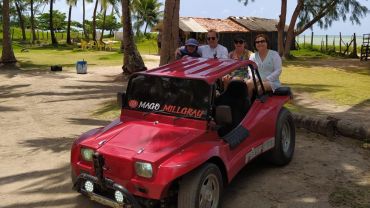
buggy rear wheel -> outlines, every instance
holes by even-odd
[[[278,117],[276,125],[275,140],[275,144],[274,148],[267,153],[267,159],[272,163],[276,165],[280,165],[280,166],[288,164],[292,159],[294,154],[295,142],[295,127],[292,114],[284,107],[280,111]]]

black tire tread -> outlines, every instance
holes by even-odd
[[[178,208],[196,208],[196,202],[198,199],[199,192],[198,188],[202,179],[203,179],[205,174],[211,172],[215,171],[216,175],[218,176],[220,187],[220,197],[222,191],[223,185],[221,173],[217,165],[216,165],[212,163],[205,163],[205,164],[194,170],[189,173],[183,177],[180,183],[180,186],[178,194]],[[219,200],[219,205],[221,201],[222,200]]]
[[[286,165],[291,161],[294,154],[295,140],[295,127],[293,117],[290,111],[288,110],[284,107],[283,106],[279,113],[276,123],[275,142],[275,146],[272,150],[268,152],[266,156],[267,156],[268,161],[275,165],[281,166]],[[287,118],[291,128],[291,140],[293,147],[292,153],[290,157],[286,157],[283,152],[281,144],[281,133],[282,125],[285,121]]]

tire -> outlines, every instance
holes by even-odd
[[[216,208],[220,207],[220,197],[222,192],[223,186],[222,176],[220,171],[216,164],[211,163],[207,163],[198,168],[195,170],[184,176],[180,183],[178,195],[178,208]]]
[[[287,109],[283,107],[280,111],[278,117],[276,125],[275,140],[275,147],[266,154],[268,161],[275,165],[281,166],[286,165],[292,160],[294,154],[295,144],[295,127],[293,117],[291,113]]]

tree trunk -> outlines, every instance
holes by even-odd
[[[82,24],[83,28],[83,32],[86,40],[90,39],[89,38],[89,37],[86,31],[85,18],[85,0],[81,1],[83,2],[83,23]]]
[[[145,26],[144,33],[145,36],[146,34],[146,33],[148,26],[148,21]]]
[[[165,5],[164,17],[163,24],[163,32],[164,30],[162,37],[162,45],[160,53],[160,65],[163,65],[175,60],[175,51],[178,47],[179,29],[179,14],[180,0],[166,0]]]
[[[107,11],[108,10],[104,9],[103,19],[102,32],[101,30],[100,42],[102,42],[103,41],[104,31],[106,19],[106,15]]]
[[[71,39],[71,33],[70,35],[71,31],[71,19],[72,5],[70,5],[69,8],[68,18],[67,31],[67,41],[66,39],[67,44],[71,45],[72,44]]]
[[[35,26],[34,11],[33,7],[34,3],[34,1],[32,0],[30,0],[31,9],[30,13],[31,11],[31,20],[30,18],[31,24],[31,30],[32,36],[31,41],[33,44],[36,40]]]
[[[140,71],[146,70],[146,68],[134,41],[134,37],[133,35],[131,17],[129,3],[130,0],[122,0],[122,13],[123,35],[124,55],[124,59],[123,68],[122,66],[123,71],[130,74],[135,72]]]
[[[93,40],[96,41],[96,15],[98,4],[98,0],[96,0],[96,1],[93,13],[93,17],[92,26],[93,26],[92,30],[93,34],[92,33],[93,37]]]
[[[10,34],[10,27],[9,4],[9,0],[4,0],[3,3],[3,30],[2,49],[2,56],[0,62],[2,62],[4,65],[13,64],[17,61],[15,57],[14,52],[12,46],[12,42]]]
[[[294,30],[296,23],[297,19],[303,8],[304,4],[303,0],[299,0],[297,5],[293,13],[289,26],[287,33],[285,45],[284,52],[284,57],[286,58],[290,58],[290,51],[292,44],[293,41],[296,36],[296,34]]]
[[[279,18],[279,22],[277,26],[278,34],[278,51],[280,56],[282,56],[284,53],[284,33],[286,21],[287,2],[287,1],[288,0],[282,0],[281,9],[281,13]]]
[[[24,19],[22,13],[22,12],[19,6],[18,1],[14,1],[16,8],[18,16],[21,29],[22,33],[22,41],[26,41],[26,35],[24,23]]]
[[[49,24],[51,37],[52,43],[53,46],[57,46],[58,44],[58,42],[57,42],[54,30],[53,23],[53,0],[50,0],[50,4],[49,19]]]

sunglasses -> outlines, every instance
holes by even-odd
[[[261,43],[266,43],[266,40],[262,40],[260,41],[255,41],[256,44],[261,44],[259,43],[263,44]]]
[[[243,41],[234,41],[235,44],[243,44],[245,42]]]
[[[216,37],[207,37],[207,40],[216,40]]]

